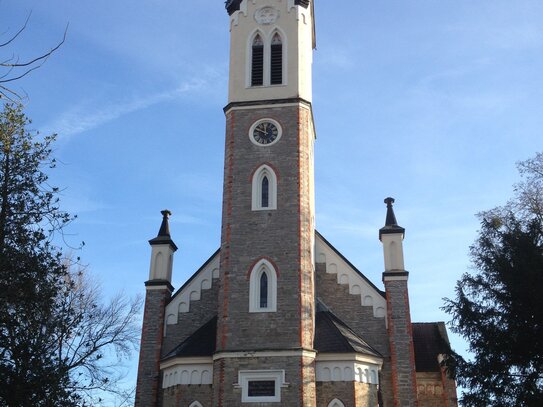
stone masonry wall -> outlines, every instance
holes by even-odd
[[[220,277],[222,287],[219,297],[218,350],[293,349],[311,345],[314,306],[311,280],[312,268],[311,248],[312,234],[310,230],[312,219],[310,198],[304,189],[309,188],[313,169],[309,159],[310,135],[301,133],[308,131],[307,126],[301,126],[299,122],[306,108],[296,104],[287,106],[232,110],[227,113],[227,121]],[[249,277],[252,266],[264,257],[277,267],[277,312],[267,313],[249,313]],[[252,189],[252,175],[264,163],[273,168],[277,176],[277,209],[253,211],[251,207]],[[272,118],[281,124],[283,131],[281,139],[271,146],[257,146],[249,140],[250,125],[262,118]]]
[[[135,407],[153,407],[157,406],[158,395],[160,383],[160,361],[163,338],[165,306],[170,297],[171,293],[169,289],[165,287],[162,289],[148,288],[146,294],[140,351],[136,392]]]
[[[204,407],[212,407],[212,385],[178,385],[173,387],[163,390],[163,407],[189,407],[193,402],[197,401]]]
[[[190,301],[190,308],[188,313],[178,313],[178,324],[166,325],[166,333],[162,352],[162,356],[166,355],[211,319],[217,315],[217,308],[219,285],[218,280],[213,279],[211,289],[202,290],[200,300]]]
[[[394,407],[418,407],[413,340],[411,318],[410,320],[409,302],[407,284],[407,280],[400,280],[386,281],[386,273],[384,273],[385,277],[385,284],[387,295],[387,312],[392,371],[392,383],[394,391]]]
[[[281,389],[281,402],[269,403],[243,403],[243,407],[315,407],[314,388],[314,370],[312,360],[308,360],[301,357],[264,357],[256,358],[247,357],[243,358],[232,358],[218,359],[214,363],[213,407],[241,407],[241,387],[237,386],[238,382],[238,371],[243,370],[285,370],[285,381],[289,384]],[[312,386],[303,385],[302,380],[311,381]],[[304,394],[301,388],[308,389],[312,394]],[[302,379],[300,373],[303,369],[306,376]]]
[[[384,407],[393,407],[393,402],[392,385],[390,359],[390,350],[385,318],[375,318],[373,315],[373,307],[365,306],[361,306],[360,296],[350,294],[348,286],[338,284],[336,274],[326,273],[326,264],[322,263],[316,263],[317,295],[330,309],[334,313],[369,344],[382,354],[384,358],[384,362],[380,377],[381,391],[384,403]]]
[[[342,402],[347,407],[356,407],[355,402],[355,390],[353,382],[317,382],[316,386],[317,390],[317,402],[316,407],[328,407],[329,403],[336,398]]]

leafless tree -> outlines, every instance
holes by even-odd
[[[103,300],[101,286],[89,276],[84,267],[71,265],[71,268],[77,267],[76,271],[71,271],[66,277],[65,292],[59,297],[59,307],[67,314],[71,314],[72,325],[67,325],[56,339],[58,358],[69,373],[71,380],[69,390],[80,395],[84,402],[89,405],[98,405],[104,392],[117,397],[121,406],[133,402],[131,395],[133,389],[120,388],[119,383],[127,372],[122,362],[128,360],[139,344],[139,314],[142,303],[141,297],[130,299],[120,293],[107,302]]]
[[[0,99],[6,99],[10,101],[20,100],[22,95],[12,89],[10,84],[28,75],[32,72],[41,67],[47,61],[49,57],[63,45],[66,39],[68,26],[66,26],[62,39],[53,47],[37,56],[26,59],[21,58],[16,52],[11,52],[10,47],[23,33],[27,28],[32,13],[29,13],[24,23],[14,34],[4,33],[0,34]],[[5,36],[8,38],[1,39]]]

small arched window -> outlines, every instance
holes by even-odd
[[[260,294],[259,292],[260,300],[260,308],[264,308],[264,309],[268,307],[268,277],[266,272],[263,272],[260,277]]]
[[[336,398],[329,403],[328,407],[345,407],[343,403],[338,399]]]
[[[270,62],[270,85],[278,85],[283,83],[283,45],[281,37],[279,33],[275,33],[272,39],[271,45]]]
[[[267,176],[262,177],[261,194],[261,205],[264,209],[269,207],[269,181]]]
[[[276,312],[277,306],[277,274],[275,269],[269,261],[262,259],[253,267],[250,273],[249,296],[250,301],[249,308],[249,312],[253,313],[260,312]]]
[[[262,86],[264,77],[264,45],[262,37],[258,33],[253,40],[252,46],[251,69],[251,86]]]
[[[203,407],[202,404],[197,401],[194,401],[193,403],[188,406],[190,407]]]
[[[263,165],[254,172],[252,183],[252,210],[275,210],[277,207],[277,177],[272,168],[267,165]]]

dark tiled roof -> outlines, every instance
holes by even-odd
[[[314,348],[320,353],[359,353],[379,357],[383,356],[369,345],[349,327],[321,304],[319,304],[316,316],[316,326]]]
[[[216,345],[217,321],[217,315],[200,328],[167,355],[162,360],[178,357],[200,357],[211,356],[215,353]]]
[[[444,322],[436,322],[434,323],[412,323],[416,370],[418,372],[440,372],[440,367],[438,357],[441,354],[450,354],[450,347]]]

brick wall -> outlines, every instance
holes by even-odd
[[[162,407],[189,407],[194,401],[198,401],[204,407],[212,407],[212,385],[179,385],[163,390],[162,396],[163,402]]]
[[[212,283],[211,289],[201,291],[201,295],[200,300],[190,301],[190,313],[178,313],[178,324],[167,325],[162,352],[163,356],[167,354],[201,327],[215,316],[217,315],[217,309],[219,285],[219,281],[214,279]]]
[[[269,349],[288,349],[312,346],[313,316],[314,312],[312,274],[312,224],[311,201],[309,193],[313,168],[310,161],[311,137],[308,133],[307,118],[309,114],[307,108],[296,105],[289,106],[236,110],[227,113],[227,124],[220,276],[222,287],[219,297],[218,350]],[[277,313],[249,313],[249,273],[252,265],[262,257],[270,259],[277,267]],[[252,189],[251,176],[258,167],[265,163],[274,168],[278,179],[277,210],[251,211]],[[275,145],[263,147],[253,144],[248,137],[251,124],[262,118],[272,118],[281,124],[283,131],[281,139]]]
[[[285,370],[285,381],[289,384],[281,390],[281,402],[271,403],[242,403],[247,407],[298,407],[315,406],[314,366],[311,359],[299,357],[261,357],[257,358],[246,357],[242,358],[228,358],[216,360],[214,364],[213,407],[240,407],[241,403],[241,388],[237,386],[238,380],[238,371],[243,370]],[[300,374],[303,369],[304,375]]]
[[[383,355],[384,359],[384,363],[380,376],[381,391],[385,407],[393,406],[392,384],[390,360],[390,349],[385,318],[375,318],[373,315],[373,307],[367,306],[361,306],[360,296],[350,294],[347,285],[342,285],[338,284],[336,274],[326,273],[326,264],[322,263],[317,263],[316,267],[317,295],[331,310],[335,314],[368,343]]]
[[[414,407],[418,406],[413,342],[411,321],[410,317],[408,292],[406,280],[401,280],[385,281],[385,287],[387,295],[387,310],[388,326],[392,372],[392,384],[394,395],[394,407]]]
[[[163,338],[165,305],[171,295],[171,291],[167,288],[159,289],[153,288],[147,289],[146,296],[140,350],[135,407],[153,407],[157,406],[158,395],[160,383],[160,368],[159,364],[161,356],[161,351]]]

